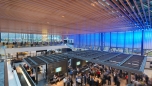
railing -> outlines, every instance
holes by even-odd
[[[1,60],[4,60],[4,86],[8,86],[9,85],[8,82],[8,76],[7,63],[7,58],[5,50],[5,47],[1,46],[0,49],[0,54]]]
[[[17,86],[21,86],[21,84],[18,76],[16,70],[13,71],[16,81],[17,85]]]
[[[3,46],[6,46],[8,48],[14,48],[27,47],[37,47],[48,46],[52,46],[61,45],[63,44],[59,42],[53,43],[49,43],[47,42],[43,44],[41,43],[42,44],[31,43],[21,44],[23,43],[15,44],[10,43],[8,44],[3,44]]]
[[[20,64],[21,65],[19,65],[25,75],[25,76],[28,80],[31,85],[32,86],[36,86],[36,85],[32,79],[27,72],[24,67]]]
[[[7,60],[3,61],[5,62],[4,65],[4,86],[9,86],[8,83],[8,73],[7,64]]]

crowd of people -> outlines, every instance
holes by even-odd
[[[100,65],[92,63],[90,63],[90,64],[86,66],[90,69],[86,71],[83,71],[82,73],[81,68],[72,69],[74,68],[70,67],[69,66],[68,73],[69,76],[65,77],[63,81],[64,82],[64,86],[81,86],[85,85],[94,86],[118,86],[127,85],[129,83],[128,80],[128,73],[125,71],[119,70],[109,67],[103,66],[105,65]],[[143,74],[142,75],[133,73],[131,73],[131,77],[130,86],[152,86],[152,79],[150,79],[147,75]]]

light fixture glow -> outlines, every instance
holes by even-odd
[[[90,4],[95,7],[95,4],[93,3]]]

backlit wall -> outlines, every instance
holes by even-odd
[[[142,30],[133,31],[119,32],[110,32],[100,33],[84,34],[79,34],[71,35],[67,36],[69,37],[73,36],[74,42],[75,47],[85,48],[81,46],[103,46],[104,48],[107,47],[108,49],[112,48],[116,48],[114,49],[118,50],[118,48],[123,50],[123,48],[127,49],[129,53],[129,49],[132,53],[135,52],[140,53],[142,41],[142,35],[143,35],[143,47],[144,51],[147,50],[152,50],[152,30],[151,29],[147,30],[144,30],[142,34]],[[139,51],[136,50],[138,49]],[[104,40],[101,40],[102,39]]]

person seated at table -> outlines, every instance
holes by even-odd
[[[55,84],[57,84],[58,78],[55,74],[53,77],[53,82],[54,80]]]

